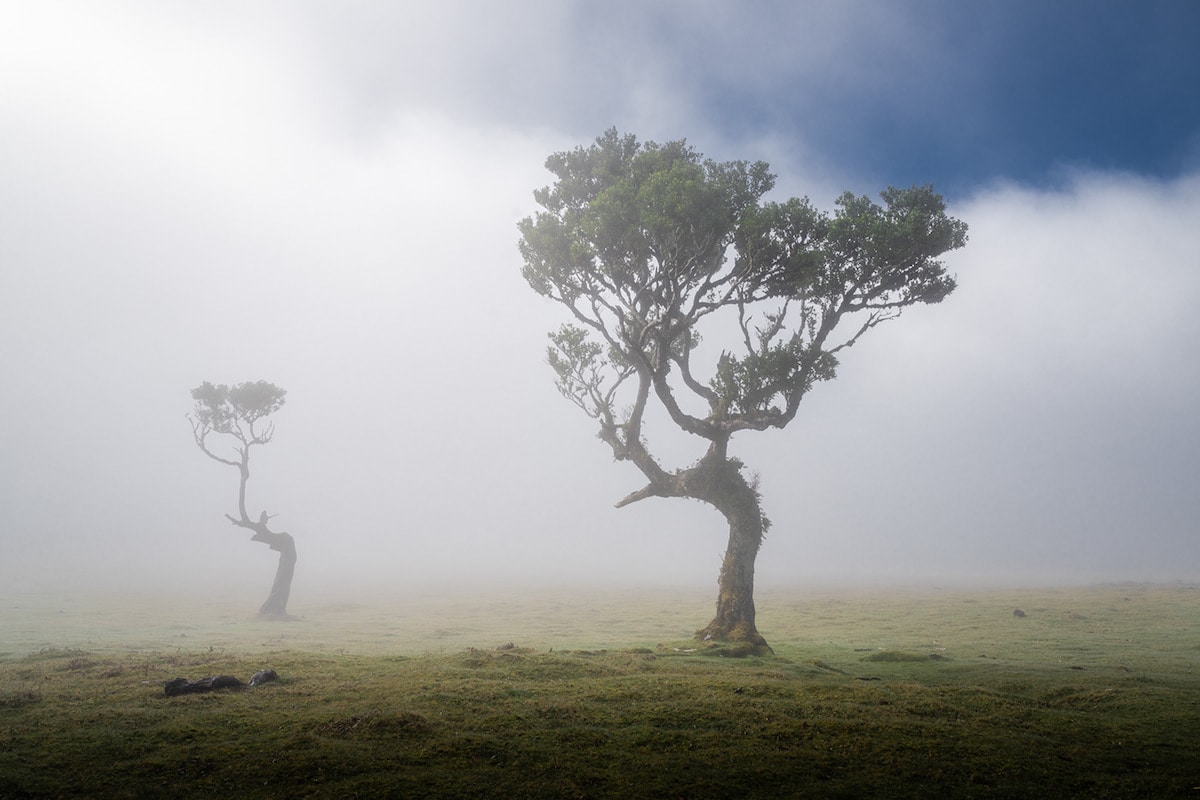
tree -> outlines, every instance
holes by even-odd
[[[728,547],[719,573],[716,615],[696,637],[736,643],[748,652],[768,649],[756,628],[753,586],[755,560],[770,523],[762,512],[757,479],[746,479],[742,462],[728,453],[734,433],[784,428],[795,417],[801,400],[817,382],[834,379],[839,354],[870,330],[917,303],[940,303],[956,286],[937,257],[966,243],[966,224],[947,216],[943,200],[929,186],[884,190],[881,206],[865,196],[841,195],[831,216],[804,199],[763,202],[775,179],[764,162],[717,162],[705,159],[685,142],[643,143],[612,128],[588,147],[552,154],[545,163],[557,181],[533,193],[542,210],[519,223],[524,278],[534,291],[564,306],[573,320],[551,334],[548,357],[559,391],[598,423],[599,435],[618,461],[630,461],[648,482],[616,504],[619,508],[649,497],[693,497],[715,507],[729,523]],[[648,408],[656,400],[677,428],[701,440],[705,452],[690,466],[669,470],[653,455],[642,430]],[[726,332],[719,350],[702,347],[701,324]]]
[[[287,606],[297,556],[293,537],[288,533],[271,531],[268,525],[271,516],[264,509],[254,521],[247,512],[246,495],[252,447],[269,444],[274,434],[274,424],[266,419],[285,404],[286,390],[265,381],[239,383],[234,386],[216,385],[206,382],[191,392],[196,405],[189,417],[197,446],[211,459],[238,469],[240,476],[238,503],[239,516],[225,515],[234,525],[254,531],[251,540],[265,543],[280,554],[276,574],[269,596],[258,611],[261,617],[288,619]],[[210,447],[209,437],[214,433],[230,437],[234,442],[232,459],[217,455]]]

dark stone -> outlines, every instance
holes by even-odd
[[[1022,610],[1018,608],[1013,611],[1013,616],[1015,617],[1022,618],[1026,617],[1026,613]]]
[[[220,675],[209,677],[192,682],[184,678],[175,678],[165,684],[164,689],[166,696],[175,696],[184,694],[210,692],[217,689],[234,688],[240,688],[246,685],[235,677],[227,675]]]

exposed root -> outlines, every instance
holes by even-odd
[[[724,630],[715,619],[705,628],[696,632],[695,639],[705,643],[705,650],[715,655],[735,657],[774,655],[774,651],[757,631],[743,621],[731,630]]]

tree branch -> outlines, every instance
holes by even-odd
[[[212,428],[195,419],[190,414],[184,416],[192,423],[193,432],[196,443],[203,453],[210,458],[221,463],[231,466],[236,467],[240,466],[238,462],[223,458],[213,453],[207,446],[207,435],[212,432]]]
[[[632,493],[631,493],[615,504],[614,508],[622,508],[631,504],[650,497],[657,497],[669,496],[662,492],[652,483]]]
[[[681,376],[686,386],[709,403],[710,411],[716,412],[719,404],[719,397],[707,386],[698,382],[692,375],[690,366],[691,338],[687,337],[684,344],[682,354],[672,357],[679,368]]]
[[[228,514],[224,515],[233,525],[255,531],[250,540],[266,543],[272,550],[281,551],[286,547],[286,542],[292,538],[287,532],[272,532],[266,524],[272,516],[263,511],[257,522],[251,521],[247,516],[240,519]]]

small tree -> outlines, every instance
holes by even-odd
[[[296,560],[296,551],[293,537],[285,532],[272,532],[267,525],[272,516],[264,510],[253,521],[247,511],[246,496],[251,448],[271,442],[275,426],[266,418],[280,409],[285,403],[286,390],[264,381],[240,383],[232,387],[205,382],[191,392],[195,403],[193,413],[188,415],[197,445],[208,458],[239,469],[238,517],[225,514],[232,524],[254,531],[251,540],[265,543],[280,554],[276,574],[269,596],[260,609],[259,616],[284,619],[288,618],[287,607]],[[234,441],[233,458],[222,457],[211,450],[209,436],[214,433],[230,437]]]
[[[884,190],[882,207],[864,196],[842,195],[832,216],[799,199],[761,202],[775,182],[765,163],[706,161],[683,141],[644,144],[613,129],[589,147],[551,155],[545,164],[558,180],[533,195],[543,210],[519,223],[524,278],[536,292],[563,305],[574,319],[552,334],[548,355],[560,393],[598,422],[600,436],[619,461],[631,461],[649,482],[617,503],[618,508],[649,497],[692,497],[716,507],[730,524],[728,546],[720,571],[716,615],[697,638],[737,642],[749,650],[767,649],[754,621],[753,581],[755,560],[770,522],[762,513],[757,482],[742,475],[743,464],[728,453],[735,432],[786,427],[813,384],[834,378],[839,354],[871,329],[917,303],[940,303],[956,286],[936,257],[966,244],[966,224],[947,216],[942,198],[929,187]],[[690,466],[669,471],[653,456],[643,433],[644,416],[655,399],[679,428],[705,442],[704,454]],[[709,352],[707,377],[700,376],[701,326],[723,324],[727,349]]]

